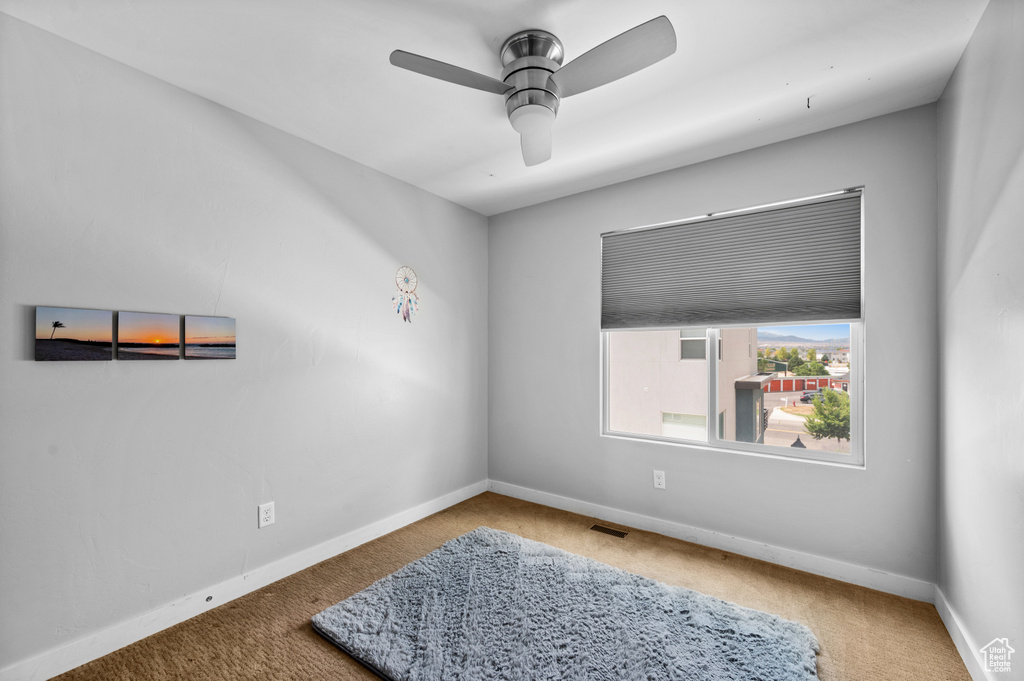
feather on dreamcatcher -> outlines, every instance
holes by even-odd
[[[404,321],[411,323],[411,316],[418,311],[419,299],[415,292],[418,282],[415,272],[411,268],[403,266],[396,272],[396,282],[398,289],[393,296],[392,301],[395,312],[401,316]]]

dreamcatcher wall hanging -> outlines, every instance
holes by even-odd
[[[418,283],[416,273],[409,267],[403,266],[396,272],[396,282],[398,289],[392,297],[394,311],[401,316],[404,321],[411,323],[411,316],[418,311],[419,299],[415,292]]]

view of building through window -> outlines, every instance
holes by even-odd
[[[851,404],[850,389],[851,337],[849,324],[821,324],[798,326],[762,327],[757,329],[757,355],[756,374],[761,377],[763,428],[763,444],[841,453],[850,453]],[[723,409],[728,407],[719,393],[719,403]]]
[[[850,452],[851,399],[850,392],[851,333],[849,323],[794,326],[724,328],[710,334],[708,329],[688,329],[641,331],[614,331],[607,334],[607,367],[606,372],[607,430],[613,433],[653,436],[687,441],[708,442],[715,439],[845,454]],[[716,361],[714,402],[718,407],[710,419],[708,412],[710,383],[709,358]],[[717,338],[717,347],[711,347],[710,338]]]
[[[707,441],[708,375],[706,353],[706,330],[700,329],[705,352],[696,353],[692,345],[694,329],[661,331],[617,331],[608,333],[607,395],[608,405],[608,430],[620,433],[671,437],[677,439]],[[696,358],[683,357],[693,354]]]

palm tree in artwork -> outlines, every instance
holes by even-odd
[[[51,333],[51,340],[52,340],[56,330],[59,328],[65,328],[65,326],[62,322],[58,321],[53,321],[55,322],[52,322],[53,331]]]

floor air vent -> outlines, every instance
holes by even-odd
[[[599,532],[603,533],[620,538],[626,537],[628,533],[623,531],[596,524],[589,529]]]

